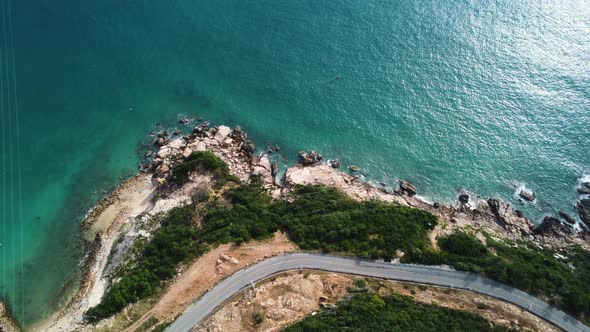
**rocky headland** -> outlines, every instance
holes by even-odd
[[[538,226],[507,203],[495,198],[473,200],[467,192],[459,195],[457,203],[452,205],[427,202],[416,196],[420,189],[406,181],[401,180],[396,184],[397,190],[386,190],[384,184],[377,186],[362,181],[357,174],[359,168],[351,165],[346,172],[339,170],[341,163],[337,160],[326,160],[315,151],[299,153],[299,162],[279,175],[277,164],[273,162],[269,153],[279,151],[279,146],[259,153],[245,131],[241,127],[213,126],[205,122],[186,119],[180,119],[179,124],[184,127],[191,126],[188,134],[182,135],[179,129],[170,134],[166,129],[153,134],[153,146],[143,154],[146,158],[140,166],[140,174],[122,185],[90,211],[82,224],[91,244],[84,266],[84,279],[80,288],[68,307],[37,328],[41,330],[66,331],[87,329],[83,321],[83,312],[98,302],[112,281],[109,276],[138,236],[149,235],[149,228],[142,226],[151,216],[168,211],[173,207],[191,203],[193,190],[198,187],[209,184],[210,178],[194,174],[190,175],[192,181],[182,186],[175,185],[171,179],[174,168],[196,151],[210,151],[226,163],[232,175],[246,182],[253,176],[259,176],[273,199],[289,199],[292,189],[299,185],[323,185],[337,188],[356,201],[377,200],[409,206],[428,211],[438,217],[439,223],[430,235],[432,245],[436,247],[436,238],[457,230],[468,231],[483,239],[485,234],[500,239],[529,241],[541,247],[562,251],[577,245],[590,250],[590,235],[587,231],[590,225],[590,199],[582,199],[578,204],[580,221],[564,213],[560,213],[561,220],[548,215]]]

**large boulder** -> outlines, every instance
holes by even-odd
[[[304,151],[300,151],[298,154],[299,159],[299,163],[300,163],[305,166],[312,165],[316,163],[317,163],[323,159],[322,156],[315,151],[312,151],[308,153]]]
[[[409,182],[404,180],[400,180],[399,183],[399,188],[401,192],[405,193],[409,196],[412,197],[416,195],[417,194],[417,190],[415,185]]]
[[[242,146],[242,149],[247,155],[252,156],[255,151],[255,146],[252,142],[248,142]]]
[[[467,204],[469,201],[469,194],[465,193],[461,193],[458,197],[458,201],[463,204]]]
[[[222,125],[218,127],[214,137],[217,141],[222,142],[229,136],[232,131],[230,127]]]
[[[499,199],[491,198],[487,200],[488,205],[493,215],[495,216],[496,220],[500,226],[504,227],[508,224],[506,220],[502,215],[500,212],[501,202]]]
[[[578,193],[584,195],[590,194],[590,188],[589,188],[584,185],[577,189],[577,191]]]
[[[176,149],[180,149],[184,147],[186,145],[183,139],[178,138],[171,141],[167,146],[170,148]]]
[[[520,197],[526,201],[530,201],[528,202],[535,201],[536,197],[533,191],[522,189],[519,194]]]

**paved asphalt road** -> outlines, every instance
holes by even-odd
[[[322,255],[302,254],[287,254],[268,259],[237,272],[223,281],[190,306],[184,312],[166,331],[171,332],[185,332],[190,330],[212,313],[225,302],[241,290],[271,275],[281,272],[299,269],[309,269],[351,274],[395,280],[406,281],[470,290],[497,298],[514,304],[525,309],[534,314],[543,318],[566,331],[590,331],[589,327],[584,325],[572,317],[536,298],[521,291],[500,283],[472,274],[431,267],[415,265],[380,263]]]

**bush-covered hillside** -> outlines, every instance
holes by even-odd
[[[421,257],[415,257],[417,262],[427,264],[448,264],[460,270],[483,274],[490,278],[523,290],[530,294],[547,299],[551,303],[584,320],[590,317],[590,288],[587,283],[590,278],[590,252],[578,248],[572,253],[570,261],[571,267],[555,258],[552,252],[529,246],[522,242],[518,246],[487,239],[487,247],[475,237],[459,232],[439,240],[441,251],[429,251]]]
[[[467,331],[471,332],[490,331],[498,332],[503,331],[513,331],[502,326],[494,326],[483,318],[472,313],[419,303],[406,296],[397,295],[385,296],[369,293],[355,295],[349,300],[342,303],[334,310],[324,310],[314,316],[308,316],[303,320],[285,328],[284,332],[363,331],[443,332],[448,331],[456,332]]]

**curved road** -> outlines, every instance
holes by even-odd
[[[418,265],[396,264],[374,262],[330,256],[298,253],[279,256],[268,259],[237,272],[223,281],[187,308],[184,313],[165,331],[172,332],[185,332],[190,330],[212,313],[225,302],[241,290],[271,275],[291,270],[302,269],[309,269],[358,275],[456,288],[469,290],[488,295],[517,305],[567,331],[579,332],[583,331],[590,332],[590,328],[563,312],[528,294],[516,289],[480,276],[468,273]]]

